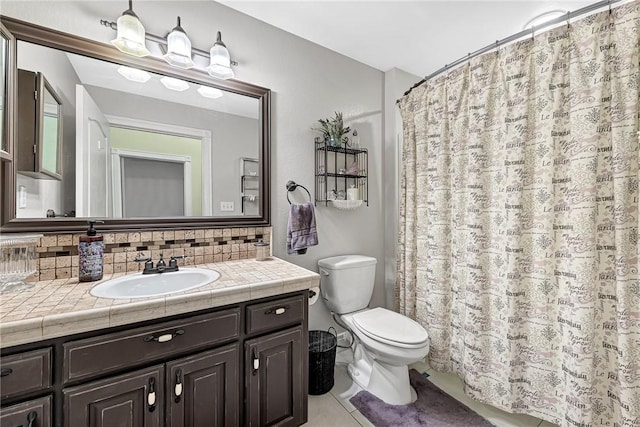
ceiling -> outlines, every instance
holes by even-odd
[[[422,77],[467,54],[523,30],[525,24],[533,18],[548,11],[559,9],[573,11],[595,2],[582,0],[559,1],[545,0],[532,1],[518,0],[488,1],[427,0],[417,1],[344,1],[320,0],[277,1],[217,0],[222,4],[385,72],[395,67]]]

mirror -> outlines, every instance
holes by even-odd
[[[3,224],[2,230],[83,229],[87,217],[104,219],[111,228],[145,228],[198,226],[267,225],[269,221],[268,179],[269,165],[269,90],[241,82],[214,80],[203,71],[175,69],[159,59],[129,57],[106,45],[3,17],[3,22],[16,38],[16,68],[44,76],[50,88],[44,91],[44,118],[41,168],[50,171],[62,171],[61,180],[35,179],[18,165],[11,188],[3,181],[3,191],[14,191],[15,211],[12,220]],[[251,171],[251,186],[245,189],[246,159],[255,159]],[[56,144],[54,134],[61,129],[61,144]],[[20,129],[18,125],[16,141],[20,141]],[[17,145],[17,159],[23,147]],[[23,96],[18,85],[17,99]]]
[[[12,79],[12,64],[10,50],[13,45],[13,38],[7,29],[2,25],[0,25],[0,159],[11,160],[10,144],[9,124],[11,120],[8,112],[7,105],[10,98],[10,90],[11,88],[9,83]]]
[[[42,171],[53,176],[60,176],[61,172],[60,155],[61,151],[60,146],[62,134],[61,123],[62,114],[61,111],[61,102],[47,81],[43,76],[44,88],[42,125],[41,147],[42,145],[41,166]]]
[[[7,66],[8,44],[8,40],[2,35],[0,38],[0,80],[1,84],[0,89],[0,150],[4,152],[8,152],[8,142],[5,136],[6,122],[6,118],[4,113],[6,109],[5,105],[6,101],[7,78],[7,74],[6,70]]]

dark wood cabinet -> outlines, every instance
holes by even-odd
[[[142,328],[132,328],[127,330],[69,342],[64,344],[64,365],[63,378],[64,382],[89,379],[97,374],[104,374],[147,362],[152,363],[159,360],[163,362],[186,352],[209,348],[219,343],[239,338],[240,330],[240,310],[236,308],[213,313],[190,317],[182,320],[165,322]],[[123,353],[122,348],[128,349]]]
[[[229,427],[239,425],[239,356],[238,345],[234,344],[223,348],[206,352],[193,356],[167,363],[166,368],[167,411],[166,418],[166,425],[172,427],[186,427],[209,426]]]
[[[245,358],[246,400],[247,426],[298,426],[304,422],[304,408],[306,404],[307,393],[304,385],[305,349],[303,345],[303,329],[300,325],[286,330],[259,337],[245,342]]]
[[[51,179],[62,180],[62,101],[42,73],[19,69],[17,69],[17,97],[18,101],[16,138],[17,144],[17,172],[23,174],[42,179]]]
[[[307,421],[307,328],[308,307],[306,290],[294,293],[152,321],[133,327],[124,326],[49,340],[42,342],[2,350],[1,362],[6,374],[0,377],[1,396],[0,426],[47,427],[184,427],[299,426]],[[32,424],[27,419],[35,417]]]
[[[116,426],[139,427],[158,427],[162,425],[164,405],[164,366],[155,366],[149,368],[70,388],[64,390],[64,427],[71,427],[88,426],[93,427],[112,427]]]
[[[52,427],[51,416],[51,396],[47,396],[7,407],[0,409],[0,426],[15,427],[13,426],[36,427]]]
[[[0,398],[7,399],[43,390],[49,389],[52,383],[51,374],[51,348],[46,348],[17,354],[0,358]]]

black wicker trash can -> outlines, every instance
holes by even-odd
[[[334,384],[334,368],[336,355],[337,339],[337,335],[334,328],[330,327],[328,331],[313,330],[309,331],[309,389],[308,391],[310,395],[319,395],[324,394],[331,390]],[[333,330],[333,335],[330,331]]]

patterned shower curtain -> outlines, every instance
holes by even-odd
[[[639,96],[640,0],[557,28],[471,60],[468,64],[426,82],[401,100],[404,132],[396,309],[425,325],[431,339],[430,364],[437,370],[457,373],[463,380],[467,395],[513,413],[525,413],[565,426],[640,426],[640,297],[638,245]]]

